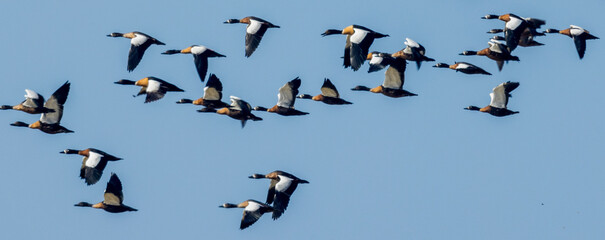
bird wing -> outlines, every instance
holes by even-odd
[[[277,106],[288,108],[293,108],[295,101],[295,97],[298,93],[298,89],[302,81],[298,78],[295,79],[287,83],[279,89]]]
[[[109,205],[120,206],[123,200],[122,186],[121,182],[115,173],[112,173],[104,194],[104,199],[103,203]]]
[[[204,82],[208,67],[208,58],[207,56],[203,54],[197,55],[194,54],[193,56],[196,69],[201,81]]]
[[[66,101],[70,88],[70,82],[65,82],[60,88],[55,91],[49,99],[45,102],[44,107],[50,109],[54,110],[54,112],[44,113],[41,115],[40,122],[47,124],[59,124],[61,120],[63,112],[63,106]]]
[[[149,37],[146,36],[141,34],[136,34],[136,37],[132,38],[131,41],[131,46],[129,52],[127,69],[129,72],[134,70],[140,62],[144,54],[144,53],[147,49],[152,43],[152,42]]]
[[[271,180],[268,192],[266,203],[269,204],[273,203],[273,202],[275,198],[275,187],[279,180],[273,179],[271,179]]]
[[[234,110],[239,110],[246,113],[250,113],[251,111],[251,107],[249,103],[239,98],[234,96],[230,96],[231,103],[231,107],[230,108]]]
[[[365,30],[359,29],[356,28],[354,34],[350,38],[351,45],[350,50],[350,54],[351,66],[353,70],[358,70],[366,59],[369,51],[369,48],[373,42],[374,38],[370,32]]]
[[[240,226],[240,229],[244,229],[255,223],[263,214],[270,207],[254,201],[248,200],[248,204],[249,205],[244,208],[243,215]]]
[[[221,100],[222,98],[222,84],[218,78],[213,74],[211,74],[205,88],[204,87],[204,92],[203,99],[206,100]]]
[[[25,89],[26,95],[24,96],[26,99],[22,104],[27,107],[36,108],[43,106],[44,102],[44,98],[36,92],[29,89]]]
[[[393,89],[402,89],[405,79],[404,73],[406,68],[406,60],[397,58],[391,63],[389,67],[385,73],[385,79],[382,85],[386,88]]]
[[[586,39],[582,37],[580,36],[582,35],[576,36],[577,35],[572,35],[573,40],[575,44],[575,46],[579,55],[579,56],[581,60],[584,56],[586,48]]]
[[[513,50],[517,47],[521,35],[525,29],[526,29],[528,24],[522,19],[514,17],[510,17],[510,19],[505,25],[505,40],[507,45],[511,52]]]
[[[506,108],[507,103],[508,99],[508,95],[505,91],[505,89],[504,82],[493,89],[493,91],[490,95],[491,101],[489,105],[493,107],[502,108]]]
[[[251,56],[258,46],[263,36],[268,28],[268,25],[267,25],[262,22],[255,20],[251,19],[246,29],[245,46],[246,50],[245,51],[245,56],[247,57]]]
[[[322,95],[326,96],[327,97],[339,98],[339,94],[336,88],[330,80],[326,78],[321,88]]]
[[[346,68],[351,66],[351,57],[350,59],[351,53],[351,42],[350,40],[351,36],[349,35],[347,35],[346,42],[344,50],[343,65]]]

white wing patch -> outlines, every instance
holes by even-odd
[[[275,186],[276,191],[283,192],[284,192],[291,186],[293,179],[282,175],[278,175],[280,179],[280,180]]]
[[[25,98],[38,99],[39,97],[39,95],[35,92],[29,89],[25,89],[26,95],[24,95]]]
[[[231,104],[231,108],[235,110],[242,110],[241,105],[240,107],[239,101],[240,101],[242,100],[238,97],[234,96],[230,96]]]
[[[406,41],[404,42],[405,44],[406,45],[410,47],[413,47],[418,48],[421,46],[418,43],[413,40],[409,38],[406,38]]]
[[[248,206],[245,207],[244,210],[250,212],[254,212],[258,210],[259,208],[260,210],[261,205],[257,203],[252,201],[248,201]]]
[[[504,84],[501,84],[494,88],[492,93],[490,93],[491,103],[490,101],[490,106],[500,108],[506,108],[506,102],[507,96],[506,96]]]
[[[252,34],[256,34],[261,27],[262,25],[262,23],[256,20],[250,19],[250,24],[247,26],[246,31],[247,33]]]
[[[373,54],[373,55],[369,63],[370,64],[381,64],[383,60],[383,57],[381,57],[377,54]]]
[[[101,159],[103,156],[103,155],[90,151],[89,150],[89,154],[88,159],[85,164],[85,166],[93,168],[97,166],[101,160]]]
[[[571,29],[570,28],[570,33],[572,36],[576,36],[580,35],[586,31],[582,28],[578,26],[574,25],[570,25]]]
[[[463,63],[458,63],[457,67],[455,68],[458,69],[466,69],[471,67],[470,65]]]
[[[207,49],[205,46],[195,46],[191,48],[191,53],[197,55],[204,53]]]
[[[510,19],[505,25],[506,28],[508,29],[515,30],[517,28],[522,24],[523,20],[514,17],[510,17]]]
[[[353,43],[358,44],[362,42],[365,38],[369,31],[364,30],[356,28],[354,28],[354,34],[351,35],[350,40]]]
[[[157,81],[150,79],[148,81],[148,85],[146,89],[146,92],[158,92],[158,91],[160,88],[161,83]]]
[[[137,34],[135,32],[135,37],[131,39],[131,44],[134,46],[139,46],[146,42],[148,39],[149,38],[143,35]]]

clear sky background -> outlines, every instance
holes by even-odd
[[[18,104],[29,87],[47,98],[66,80],[73,82],[61,124],[76,132],[71,134],[48,135],[36,130],[8,126],[15,121],[35,122],[40,117],[14,111],[0,111],[0,147],[2,163],[0,170],[0,239],[268,239],[605,239],[605,166],[602,56],[605,51],[603,39],[588,41],[585,59],[579,60],[572,39],[559,34],[537,38],[546,46],[515,49],[520,62],[511,62],[499,73],[495,62],[484,57],[458,55],[461,51],[483,49],[492,35],[484,32],[505,26],[501,20],[480,20],[482,15],[510,13],[547,20],[546,28],[566,28],[571,24],[582,26],[598,37],[605,37],[605,24],[600,17],[604,9],[601,1],[512,1],[494,3],[487,1],[347,1],[128,1],[6,1],[0,11],[2,31],[0,104]],[[203,90],[190,55],[161,56],[166,49],[182,49],[200,43],[228,57],[210,60],[208,72],[217,74],[224,86],[224,102],[233,94],[255,105],[274,106],[279,86],[298,76],[302,79],[301,93],[317,94],[325,76],[331,79],[345,99],[355,103],[349,106],[331,106],[308,100],[296,100],[296,108],[311,114],[297,118],[258,112],[263,121],[250,123],[242,130],[239,122],[225,116],[197,113],[198,106],[174,104],[179,98],[199,98]],[[391,36],[376,40],[370,50],[392,52],[403,49],[406,36],[426,46],[428,56],[440,62],[468,61],[486,69],[492,76],[466,75],[425,63],[418,72],[413,64],[408,65],[405,88],[419,96],[395,99],[371,93],[349,91],[354,85],[380,86],[385,72],[367,74],[367,63],[357,72],[341,67],[345,36],[319,36],[328,28],[340,29],[355,23]],[[269,181],[248,179],[252,173],[266,173],[280,169],[311,182],[298,187],[285,214],[276,222],[266,215],[250,228],[239,231],[242,210],[217,208],[221,203],[255,199],[265,201]],[[81,149],[91,146],[125,159],[109,163],[99,184],[88,186],[78,178],[81,156],[58,154],[66,148]],[[503,118],[462,110],[469,105],[486,106],[492,88],[505,81],[521,82],[508,107],[522,113]],[[123,184],[126,204],[140,211],[117,214],[72,205],[81,201],[100,202],[111,172],[117,173]],[[112,84],[119,79],[136,80],[154,75],[187,90],[183,93],[168,93],[162,100],[144,105],[144,97],[133,98],[139,87]],[[168,45],[150,47],[138,67],[130,74],[126,68],[129,39],[105,37],[110,32],[143,31]],[[225,25],[224,20],[256,15],[282,27],[268,30],[254,55],[244,58],[245,25]]]

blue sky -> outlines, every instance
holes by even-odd
[[[533,1],[508,1],[499,5],[482,1],[453,2],[363,1],[309,1],[285,3],[281,1],[192,1],[151,3],[147,1],[59,2],[11,2],[5,3],[0,11],[4,37],[0,47],[2,72],[1,104],[18,104],[29,87],[48,98],[65,80],[73,82],[62,122],[73,134],[49,135],[33,130],[8,126],[15,121],[35,122],[39,117],[13,111],[0,112],[0,147],[4,164],[0,170],[2,239],[105,239],[108,234],[130,239],[258,239],[270,237],[293,239],[585,239],[604,239],[605,210],[604,141],[601,54],[605,51],[601,40],[588,41],[585,59],[579,60],[571,38],[555,34],[537,39],[546,46],[517,49],[512,53],[522,60],[509,63],[498,73],[495,62],[484,57],[456,55],[465,50],[479,50],[487,47],[489,29],[504,27],[501,21],[480,19],[481,15],[510,13],[547,20],[546,28],[566,28],[571,24],[582,26],[598,37],[604,37],[605,25],[598,17],[603,9],[601,1]],[[258,112],[263,121],[250,123],[242,130],[239,122],[224,116],[196,113],[197,106],[174,104],[179,98],[199,98],[203,91],[189,55],[166,56],[159,54],[168,49],[182,49],[194,44],[202,44],[228,57],[210,60],[209,73],[215,73],[223,81],[225,102],[230,94],[243,98],[253,105],[273,106],[279,86],[298,76],[302,79],[301,93],[317,94],[325,76],[331,79],[345,99],[355,104],[340,107],[299,99],[295,108],[311,113],[301,117],[285,117]],[[409,64],[404,88],[420,96],[398,99],[348,90],[355,85],[379,86],[384,78],[383,72],[367,74],[367,62],[358,73],[341,67],[345,36],[320,37],[323,30],[342,27],[358,24],[391,36],[376,40],[370,50],[393,52],[401,49],[406,36],[426,46],[428,56],[440,62],[468,61],[485,69],[493,76],[466,75],[426,64],[418,71]],[[244,232],[238,229],[242,211],[216,207],[225,202],[240,202],[247,199],[265,200],[269,181],[248,179],[249,174],[270,172],[279,168],[311,182],[298,187],[285,214],[276,222],[266,215]],[[81,156],[58,154],[66,148],[80,149],[94,147],[125,159],[108,165],[99,184],[88,186],[78,178]],[[124,186],[125,204],[140,209],[136,212],[113,214],[98,210],[73,207],[78,201],[100,202],[111,171],[117,173]],[[463,110],[467,105],[487,106],[491,89],[505,80],[521,82],[508,106],[521,114],[502,118]],[[144,104],[144,97],[132,98],[139,88],[112,84],[119,79],[135,80],[154,75],[185,89],[185,93],[169,93],[159,102]],[[142,31],[167,44],[149,48],[139,66],[130,74],[126,69],[129,40],[108,38],[106,33]],[[268,30],[257,50],[250,58],[244,58],[244,25],[225,25],[222,21],[253,15],[282,27]]]

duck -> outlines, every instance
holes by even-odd
[[[509,93],[517,88],[520,84],[517,82],[509,82],[502,83],[495,87],[490,95],[491,101],[489,105],[485,107],[481,108],[474,106],[470,106],[466,108],[466,110],[477,111],[488,113],[494,116],[501,117],[519,113],[518,111],[512,111],[507,108],[508,99],[512,95]]]
[[[358,25],[350,25],[342,30],[330,29],[326,30],[322,35],[323,37],[331,35],[340,34],[347,35],[346,43],[344,53],[344,64],[343,64],[345,68],[351,67],[353,71],[357,71],[365,61],[367,56],[369,52],[369,49],[375,38],[376,39],[385,37],[389,37],[389,35],[379,33],[365,27]]]
[[[106,166],[109,161],[117,161],[122,160],[122,158],[118,158],[100,150],[93,148],[86,148],[88,149],[81,150],[67,149],[59,153],[66,154],[77,154],[83,156],[82,165],[80,171],[80,178],[85,180],[87,185],[93,185],[99,181]]]
[[[257,222],[260,217],[265,213],[270,212],[274,212],[274,208],[269,205],[255,200],[250,199],[245,201],[238,204],[226,203],[218,207],[225,208],[244,208],[243,215],[240,225],[240,230],[246,229],[248,227]]]
[[[393,62],[394,58],[389,53],[379,52],[374,51],[368,54],[366,60],[369,60],[369,64],[370,66],[368,72],[369,73],[378,71],[383,69],[389,66],[389,64]]]
[[[417,68],[418,69],[420,69],[421,65],[422,62],[425,61],[430,62],[435,60],[431,58],[425,56],[426,51],[424,47],[415,41],[409,38],[404,38],[407,40],[403,43],[405,43],[406,47],[398,52],[393,54],[392,56],[395,57],[401,57],[409,61],[413,61],[416,62]]]
[[[222,91],[223,89],[222,84],[218,77],[214,74],[211,74],[208,79],[206,86],[204,89],[204,93],[203,97],[196,100],[186,99],[180,99],[176,104],[187,104],[200,105],[205,107],[203,110],[204,112],[219,108],[229,107],[229,104],[221,101],[222,97]]]
[[[469,63],[465,62],[455,62],[455,64],[451,65],[444,63],[439,63],[433,66],[433,67],[440,68],[448,68],[456,71],[457,72],[461,72],[467,74],[475,74],[492,75],[492,74],[479,67]]]
[[[264,119],[256,116],[251,113],[251,107],[249,103],[236,96],[230,96],[231,104],[230,106],[222,108],[217,110],[209,109],[202,109],[197,112],[211,112],[213,111],[221,115],[226,115],[230,117],[241,121],[241,127],[244,128],[247,120],[260,121]]]
[[[546,30],[545,33],[557,33],[565,35],[571,37],[575,43],[576,49],[581,60],[584,56],[586,48],[586,40],[600,39],[593,35],[588,31],[579,26],[573,25],[569,25],[571,27],[563,30],[559,30],[551,28]]]
[[[126,85],[133,85],[142,87],[138,94],[134,97],[144,94],[146,95],[145,103],[153,102],[163,98],[166,93],[170,91],[175,92],[185,92],[176,86],[161,79],[151,76],[139,80],[135,82],[130,80],[124,79],[114,82],[115,84]]]
[[[500,15],[501,16],[490,14],[481,18],[484,19],[497,19],[501,20],[505,22],[505,27],[502,31],[505,35],[505,39],[509,52],[512,52],[521,43],[526,46],[529,44],[534,44],[534,47],[536,43],[532,43],[533,37],[540,34],[535,30],[545,24],[545,21],[540,19],[534,18],[523,18],[511,13],[508,14]]]
[[[26,95],[24,96],[25,100],[20,103],[20,104],[12,106],[13,105],[4,105],[0,106],[0,110],[15,110],[20,111],[31,114],[39,114],[53,112],[54,110],[44,107],[44,97],[36,92],[29,89],[25,89]]]
[[[289,173],[282,171],[277,170],[272,172],[268,174],[254,174],[248,177],[254,179],[271,179],[267,197],[266,203],[269,204],[273,203],[274,210],[271,217],[275,220],[279,218],[284,212],[287,208],[291,197],[293,193],[296,189],[299,184],[306,184],[310,183],[306,180],[301,179]]]
[[[276,105],[268,109],[264,107],[258,106],[253,109],[256,111],[265,111],[269,112],[276,113],[283,116],[291,116],[306,115],[310,113],[300,111],[293,108],[296,98],[297,94],[299,93],[298,89],[301,84],[301,79],[297,77],[290,81],[283,86],[279,90],[278,97],[278,101]]]
[[[521,39],[519,41],[518,46],[524,47],[528,47],[541,46],[545,44],[535,41],[531,35],[526,34],[527,31],[526,31],[521,35]],[[500,36],[495,36],[490,39],[493,39],[499,41],[504,41],[505,39],[504,37]],[[492,31],[496,30],[500,30],[498,29],[492,29]]]
[[[389,67],[385,73],[385,79],[382,85],[374,88],[369,88],[365,86],[356,86],[350,90],[357,91],[369,91],[375,93],[381,93],[386,96],[394,98],[397,98],[409,96],[417,96],[417,94],[413,93],[407,91],[402,89],[405,79],[404,73],[406,68],[407,63],[405,59],[401,58],[394,58],[393,62],[389,66]]]
[[[96,204],[91,204],[87,202],[81,202],[73,205],[79,207],[90,207],[104,210],[111,213],[119,213],[129,211],[139,211],[136,209],[123,204],[123,199],[122,184],[116,173],[111,173],[111,177],[107,184],[104,195],[104,200]]]
[[[130,44],[131,42],[128,59],[127,70],[128,72],[132,72],[136,68],[140,62],[145,52],[152,44],[159,45],[164,45],[166,44],[148,35],[137,31],[133,31],[135,32],[123,33],[114,32],[106,36],[111,37],[122,37],[131,39]]]
[[[63,113],[64,105],[67,99],[70,88],[70,84],[67,80],[60,88],[55,91],[49,99],[45,102],[43,107],[47,109],[53,110],[48,112],[41,114],[40,120],[30,124],[25,123],[20,121],[10,124],[11,126],[20,127],[28,127],[34,129],[38,129],[43,132],[48,134],[69,133],[75,132],[60,125]]]
[[[194,59],[194,63],[199,77],[202,82],[204,82],[206,75],[208,67],[208,58],[213,57],[226,57],[226,56],[216,52],[204,46],[200,45],[193,45],[189,47],[181,50],[167,50],[161,54],[167,55],[171,55],[179,53],[186,54],[192,54]]]
[[[338,105],[353,104],[341,98],[340,98],[339,94],[336,88],[331,81],[327,78],[325,78],[323,84],[321,88],[321,94],[314,96],[312,96],[308,94],[302,94],[297,96],[297,98],[306,99],[311,99],[315,101],[320,101],[327,104],[332,105]]]
[[[459,54],[468,56],[471,55],[476,55],[485,56],[497,62],[498,68],[500,72],[503,67],[504,62],[510,60],[515,61],[519,61],[519,58],[516,56],[512,56],[506,45],[496,40],[492,39],[488,42],[489,47],[478,51],[465,51]]]
[[[257,48],[263,37],[268,28],[274,28],[281,28],[280,27],[260,18],[252,16],[250,16],[240,19],[230,19],[224,22],[226,24],[231,24],[242,23],[247,24],[246,30],[245,45],[245,56],[250,57],[254,52]]]

